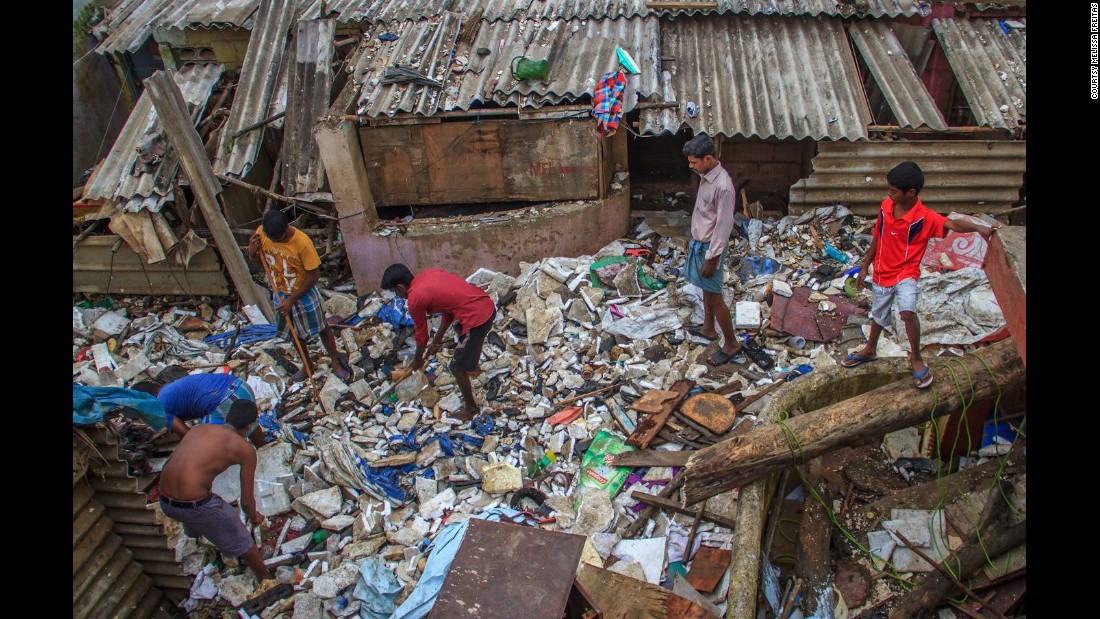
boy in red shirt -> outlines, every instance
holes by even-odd
[[[479,363],[483,345],[495,317],[496,307],[492,300],[485,292],[456,275],[440,269],[427,269],[414,276],[404,264],[392,264],[384,272],[380,287],[384,290],[391,290],[407,301],[408,312],[414,323],[415,339],[417,344],[415,357],[410,367],[413,372],[422,368],[426,359],[441,350],[443,336],[452,322],[457,322],[461,335],[450,367],[463,396],[464,408],[459,418],[470,420],[480,411],[471,388],[470,377],[480,375]],[[442,324],[429,344],[427,316],[442,313]]]
[[[896,300],[910,346],[910,362],[915,386],[921,390],[933,384],[933,375],[920,354],[920,325],[916,314],[920,265],[930,239],[944,237],[949,232],[977,232],[987,239],[1003,224],[996,223],[991,227],[979,225],[964,219],[950,219],[924,206],[918,195],[924,184],[924,174],[915,162],[903,162],[887,173],[888,197],[883,201],[873,229],[873,240],[867,252],[857,279],[857,286],[864,287],[867,271],[874,264],[872,279],[872,320],[868,342],[860,351],[848,355],[841,365],[851,368],[876,359],[877,342],[884,327],[893,330],[892,306]]]

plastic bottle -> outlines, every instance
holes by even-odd
[[[825,254],[831,258],[845,264],[849,263],[849,258],[843,253],[834,248],[830,243],[825,243]]]
[[[544,456],[531,465],[528,477],[533,478],[538,476],[553,463],[557,461],[557,456],[551,451],[547,451]]]

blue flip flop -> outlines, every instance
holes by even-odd
[[[854,368],[865,363],[877,360],[877,356],[871,357],[864,356],[857,353],[849,353],[845,360],[841,361],[840,365],[847,368]]]
[[[924,371],[920,373],[912,372],[912,376],[916,382],[915,385],[918,389],[926,389],[934,382],[934,375],[931,374],[930,367],[926,365]]]

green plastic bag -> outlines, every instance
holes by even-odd
[[[645,273],[641,261],[628,256],[612,256],[595,261],[590,267],[590,282],[593,287],[599,288],[605,285],[613,287],[611,282],[621,269],[627,267],[629,262],[635,261],[640,285],[651,291],[665,289],[667,283],[650,277]]]
[[[606,491],[613,498],[621,489],[632,468],[628,467],[617,467],[609,465],[611,456],[628,451],[635,451],[634,447],[626,445],[623,439],[606,430],[601,430],[596,436],[582,458],[579,486],[582,490],[586,488],[595,488]]]

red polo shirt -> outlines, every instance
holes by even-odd
[[[408,292],[407,304],[410,316],[414,322],[415,339],[419,346],[426,346],[429,340],[427,316],[435,314],[442,314],[441,331],[445,331],[454,320],[458,320],[462,327],[463,334],[483,324],[495,314],[495,306],[491,298],[479,288],[470,284],[458,276],[440,269],[427,269],[414,276]]]
[[[894,219],[894,202],[888,198],[882,202],[879,214],[873,229],[873,235],[878,241],[877,251],[873,263],[872,281],[880,286],[890,287],[907,278],[920,279],[920,264],[930,239],[944,237],[946,217],[924,206],[918,197],[915,204],[902,218]]]

